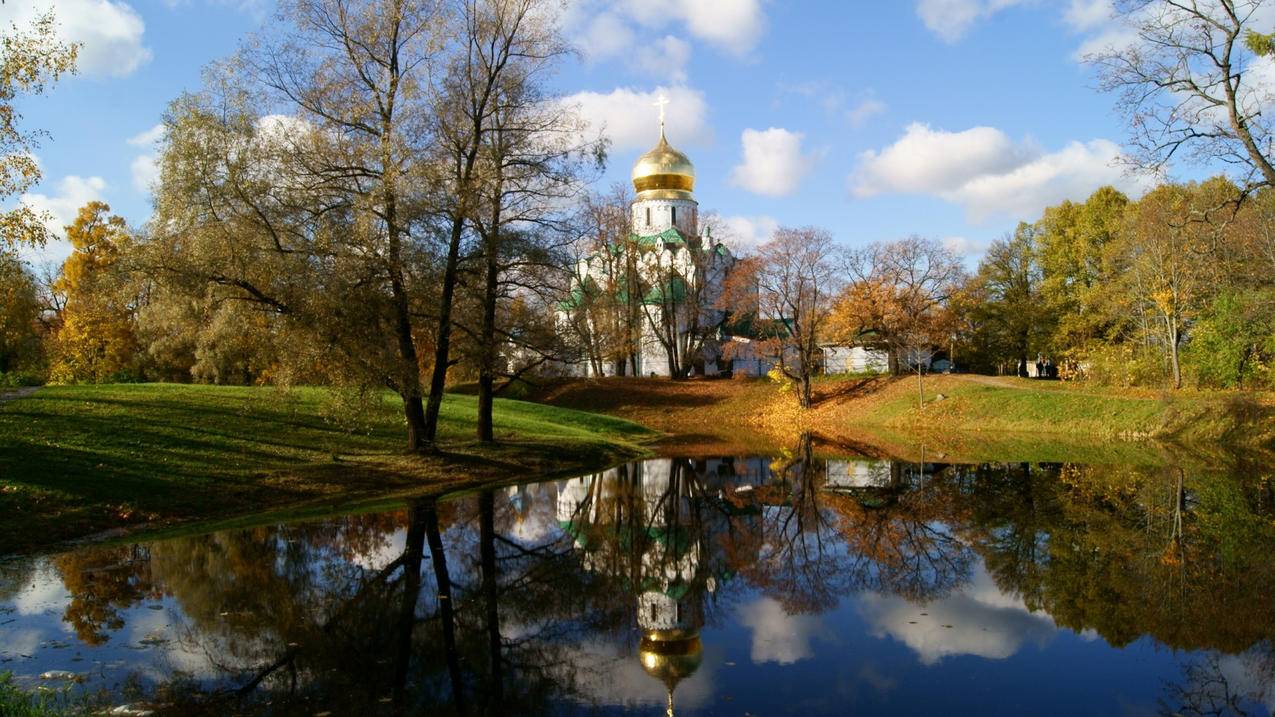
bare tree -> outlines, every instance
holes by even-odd
[[[819,342],[826,327],[833,301],[841,289],[842,275],[838,270],[840,251],[829,232],[815,227],[779,228],[771,240],[759,247],[755,256],[740,262],[731,278],[725,302],[738,315],[755,311],[757,320],[778,322],[783,325],[776,337],[762,342],[778,356],[776,368],[798,385],[798,399],[802,408],[810,408],[812,401],[811,379],[819,369],[821,354]]]
[[[1162,174],[1176,157],[1207,165],[1220,161],[1236,169],[1245,194],[1258,187],[1275,185],[1275,167],[1272,163],[1270,118],[1261,112],[1273,97],[1270,89],[1256,84],[1250,66],[1255,54],[1243,42],[1254,21],[1262,19],[1265,0],[1117,0],[1117,19],[1126,27],[1132,40],[1114,45],[1085,58],[1097,69],[1101,89],[1118,94],[1118,107],[1128,119],[1133,164],[1140,169]]]
[[[482,154],[489,141],[505,89],[529,73],[536,72],[562,51],[551,23],[546,21],[544,0],[455,0],[455,20],[448,29],[456,35],[458,45],[443,70],[433,109],[436,140],[433,183],[437,190],[433,205],[445,228],[445,245],[436,314],[435,349],[428,396],[424,409],[423,448],[434,448],[447,372],[453,362],[451,351],[453,311],[464,242],[469,235],[473,218],[481,206],[481,184],[487,180]]]
[[[491,4],[489,23],[511,22],[519,12],[528,15],[519,21],[518,55],[510,70],[500,74],[492,94],[491,109],[481,136],[474,220],[481,246],[481,317],[477,334],[479,381],[477,436],[481,441],[493,441],[492,414],[495,382],[501,350],[513,337],[498,326],[497,305],[519,293],[546,293],[544,284],[534,279],[544,274],[524,269],[555,263],[551,257],[570,240],[569,223],[564,207],[581,191],[582,175],[589,161],[601,168],[605,158],[605,143],[600,139],[588,140],[584,125],[574,113],[563,110],[543,86],[556,60],[568,51],[557,31],[557,18],[545,11],[532,12],[535,2]],[[510,13],[509,19],[501,20],[502,11]]]
[[[638,273],[639,247],[631,231],[630,197],[626,185],[618,184],[608,194],[587,196],[583,203],[580,234],[576,247],[577,258],[571,265],[568,278],[570,298],[567,302],[567,316],[573,338],[578,341],[577,354],[587,357],[593,374],[602,375],[607,365],[613,366],[616,374],[638,373],[639,340],[644,319],[639,304],[629,297],[641,297],[641,283]]]

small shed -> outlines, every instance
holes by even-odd
[[[823,353],[824,370],[826,374],[871,373],[885,373],[889,371],[889,356],[886,351],[857,346],[830,344],[821,345]]]

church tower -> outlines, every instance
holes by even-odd
[[[670,229],[676,229],[686,238],[698,236],[698,204],[693,197],[695,174],[693,165],[687,156],[670,145],[665,137],[664,110],[667,100],[662,98],[657,104],[660,108],[660,137],[655,147],[637,159],[632,171],[632,181],[637,194],[632,206],[632,226],[635,234],[645,237],[659,235]]]

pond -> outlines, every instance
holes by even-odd
[[[1275,496],[1271,481],[1236,469],[1204,471],[1179,462],[1156,466],[1044,464],[955,465],[825,455],[807,443],[785,455],[650,460],[576,478],[493,489],[447,500],[414,502],[392,512],[355,514],[126,545],[109,545],[0,564],[0,667],[25,689],[57,688],[161,714],[682,714],[686,715],[961,714],[1271,714],[1275,700]]]

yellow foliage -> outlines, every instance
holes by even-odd
[[[90,202],[80,210],[74,223],[67,227],[67,237],[75,250],[65,262],[54,289],[66,298],[60,323],[50,340],[50,381],[54,383],[99,382],[135,378],[139,349],[135,328],[135,309],[126,290],[117,262],[130,236],[123,218],[108,215],[110,207],[103,202]]]

